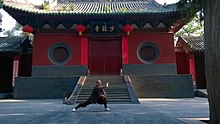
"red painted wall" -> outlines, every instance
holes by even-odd
[[[174,49],[174,34],[172,33],[160,32],[156,32],[148,33],[141,31],[133,31],[129,37],[128,35],[128,64],[142,64],[142,62],[138,59],[136,51],[137,51],[137,47],[144,41],[151,42],[155,43],[159,48],[160,50],[160,54],[159,59],[154,63],[159,64],[172,64],[176,63],[176,61]]]
[[[54,44],[60,42],[67,44],[71,48],[72,52],[72,56],[71,60],[65,65],[83,65],[87,64],[86,60],[82,61],[83,57],[85,60],[86,58],[81,56],[81,52],[83,53],[87,51],[81,49],[81,45],[85,46],[82,39],[83,37],[76,35],[78,34],[70,33],[35,33],[33,52],[33,66],[53,65],[55,64],[51,63],[48,57],[48,49]],[[126,64],[143,64],[138,58],[136,53],[137,49],[137,48],[142,42],[146,41],[155,43],[159,48],[160,50],[160,55],[159,59],[154,63],[159,64],[175,64],[176,62],[175,54],[174,49],[174,37],[173,33],[159,32],[148,33],[141,31],[133,31],[130,36],[126,37],[128,41],[127,40],[128,45],[127,50],[128,48],[128,55]]]
[[[191,74],[192,76],[193,81],[197,80],[196,79],[196,75],[195,66],[194,54],[192,53],[187,54],[184,52],[176,52],[176,56],[177,60],[176,58],[177,68],[177,74]]]
[[[48,57],[48,49],[54,44],[60,42],[67,44],[71,49],[72,51],[72,57],[68,63],[65,65],[80,65],[81,63],[81,41],[82,37],[78,36],[77,34],[71,33],[35,33],[34,43],[33,52],[33,62],[32,60],[33,66],[53,65],[55,64],[51,63]]]
[[[176,56],[177,70],[177,74],[189,74],[190,71],[189,66],[189,60],[187,59],[189,59],[188,55],[185,54],[185,52],[176,52]]]

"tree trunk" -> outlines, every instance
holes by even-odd
[[[220,124],[220,0],[205,0],[205,67],[206,71],[207,87],[210,113],[210,124]]]

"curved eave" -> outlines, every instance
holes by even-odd
[[[33,9],[26,8],[16,7],[5,4],[3,4],[3,8],[9,10],[20,11],[26,13],[40,15],[101,15],[99,16],[104,15],[120,15],[137,14],[169,14],[178,12],[180,11],[176,9],[158,10],[139,10],[131,11],[119,12],[113,11],[115,12],[107,11],[96,12],[90,11],[92,12],[86,11],[50,11],[35,9],[31,8]]]
[[[156,11],[126,12],[115,12],[89,13],[83,12],[83,13],[68,11],[48,11],[40,10],[40,11],[18,8],[4,4],[2,8],[6,11],[22,25],[24,25],[28,24],[34,27],[42,27],[43,24],[50,23],[61,23],[65,25],[67,27],[73,24],[82,23],[87,24],[94,20],[105,20],[103,19],[113,20],[117,21],[123,24],[126,23],[136,23],[137,27],[142,27],[147,23],[152,24],[154,28],[155,27],[161,22],[163,22],[168,28],[179,20],[181,16],[179,11],[178,10],[162,11]],[[67,24],[67,23],[71,23],[72,24]],[[58,21],[53,21],[56,20]]]

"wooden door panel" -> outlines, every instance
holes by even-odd
[[[89,41],[89,66],[90,72],[92,75],[99,74],[97,75],[114,74],[119,74],[120,72],[122,62],[121,55],[121,43],[119,39],[114,39],[98,40],[94,39],[94,40]]]
[[[120,42],[116,40],[111,40],[113,41],[106,41],[105,44],[105,55],[108,56],[120,56],[120,50],[121,52],[120,46]]]
[[[90,60],[90,70],[92,75],[97,74],[102,74],[105,70],[104,71],[105,67],[105,61],[103,57],[91,57]]]
[[[104,42],[96,41],[92,41],[90,47],[91,45],[90,49],[89,53],[90,52],[89,54],[92,56],[96,56],[100,57],[101,56],[105,56],[103,51],[105,51],[105,47],[103,46],[105,46]]]
[[[119,74],[120,72],[121,67],[121,63],[119,57],[107,57],[106,59],[105,66],[105,70],[107,74]]]

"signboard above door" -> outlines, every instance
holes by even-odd
[[[118,32],[118,28],[119,24],[116,22],[102,21],[104,22],[92,22],[91,25],[91,33],[94,34],[104,34],[108,35],[117,34]]]

